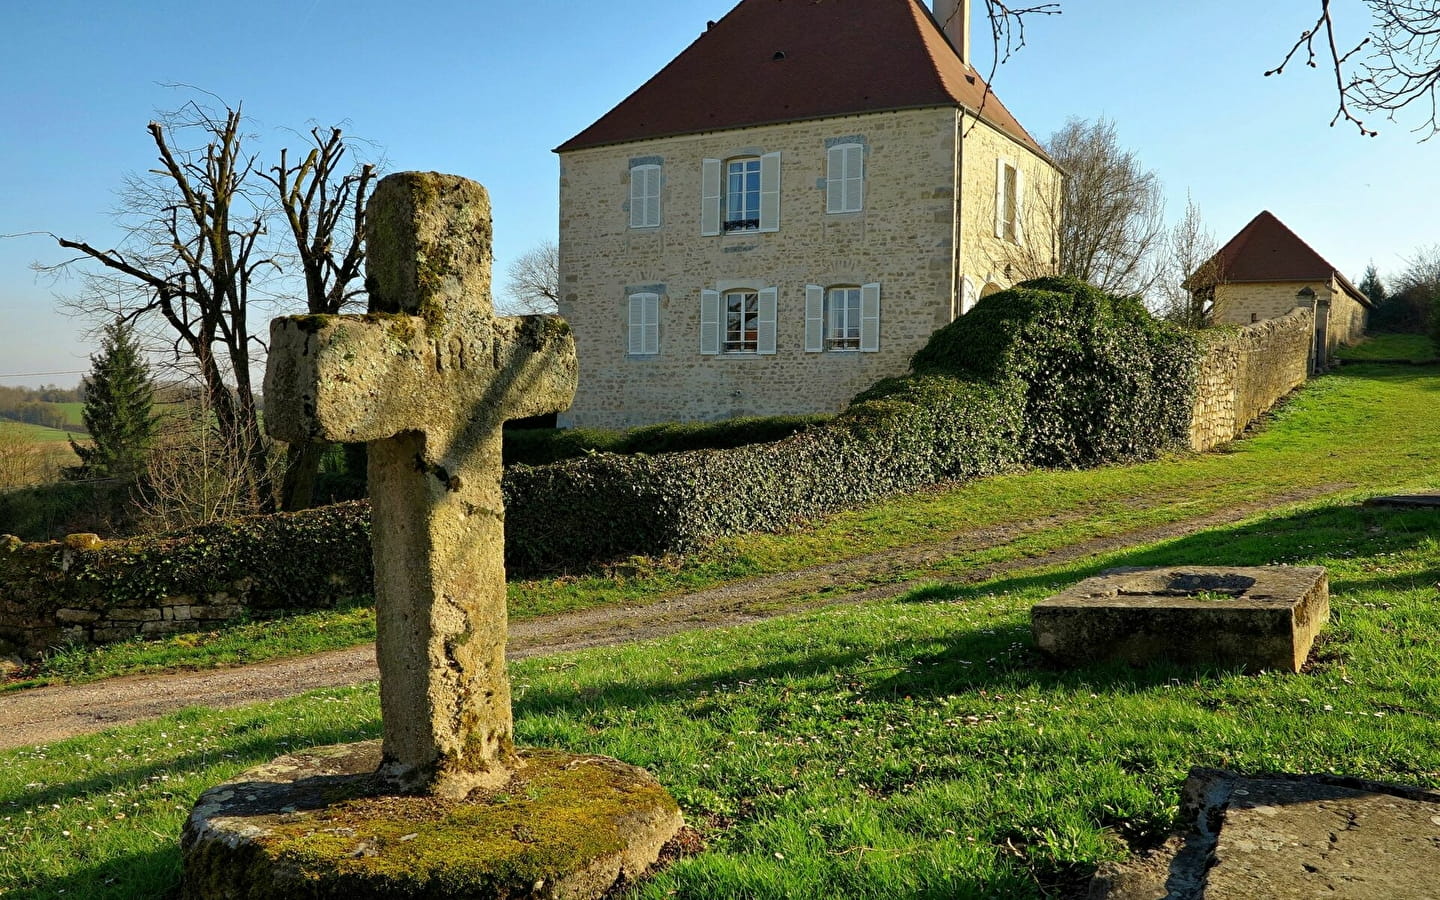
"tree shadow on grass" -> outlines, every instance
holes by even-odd
[[[77,897],[87,900],[172,900],[180,895],[181,865],[177,832],[174,845],[158,849],[108,857],[91,865],[74,869],[70,875],[24,883],[16,895],[37,900],[66,900]]]
[[[868,690],[912,696],[997,688],[1089,689],[1116,692],[1141,692],[1172,683],[1223,678],[1234,673],[1234,668],[1160,663],[1141,668],[1122,664],[1094,665],[1070,671],[1053,667],[1035,650],[1027,624],[1001,623],[989,628],[973,628],[951,634],[944,652],[934,653],[934,638],[841,650],[819,650],[799,658],[789,655],[772,663],[657,684],[628,682],[599,686],[531,686],[517,705],[517,715],[578,711],[612,705],[637,708],[688,697],[722,684],[799,679],[845,670],[864,670],[878,650],[914,660],[901,673]],[[1315,565],[1334,558],[1352,558],[1411,551],[1435,535],[1435,513],[1345,505],[1324,507],[1181,537],[1158,546],[1107,556],[1103,562],[970,584],[925,584],[900,600],[905,603],[965,602],[998,594],[1032,595],[1037,601],[1082,579],[1114,567],[1149,567],[1191,565]],[[1413,573],[1362,578],[1336,578],[1331,592],[1340,595],[1363,590],[1412,589],[1440,579],[1439,566]],[[1334,628],[1322,646],[1329,657],[1343,656],[1343,629]]]
[[[345,730],[320,727],[268,737],[258,736],[247,740],[227,741],[224,745],[224,755],[213,749],[199,750],[138,765],[114,767],[87,777],[53,783],[32,791],[0,796],[1,808],[13,806],[21,809],[41,807],[144,784],[157,777],[179,772],[202,770],[222,762],[230,762],[247,767],[268,762],[280,756],[312,747],[369,740],[378,736],[377,722],[356,723]]]
[[[1037,601],[1071,584],[1113,568],[1200,565],[1254,566],[1275,564],[1315,565],[1336,557],[1349,558],[1408,552],[1433,538],[1436,517],[1427,511],[1403,511],[1354,506],[1333,506],[1197,533],[1149,548],[1107,557],[1104,561],[1060,571],[997,579],[976,584],[935,584],[922,587],[901,599],[910,603],[959,602],[1000,594],[1032,595]],[[968,631],[954,635],[945,651],[934,655],[928,668],[895,676],[880,689],[905,697],[936,692],[953,693],[999,686],[1066,690],[1143,691],[1164,684],[1221,678],[1235,673],[1230,668],[1160,662],[1140,668],[1120,663],[1099,663],[1073,669],[1054,668],[1034,647],[1028,628],[1015,628],[1006,639],[997,640],[998,631]],[[1332,596],[1376,590],[1413,590],[1435,584],[1440,577],[1440,565],[1401,575],[1378,575],[1372,578],[1335,578],[1331,583]],[[1316,665],[1345,656],[1343,629],[1333,626],[1317,644]]]
[[[903,602],[965,601],[981,596],[1058,589],[1111,568],[1199,565],[1231,566],[1290,565],[1318,565],[1331,558],[1352,558],[1411,551],[1435,536],[1440,528],[1440,517],[1429,511],[1409,511],[1348,505],[1324,507],[1280,517],[1204,531],[1131,552],[1105,556],[1105,560],[1049,572],[994,579],[972,584],[929,584],[901,598]],[[1332,592],[1380,588],[1430,577],[1437,569],[1420,573],[1373,579],[1333,579]]]

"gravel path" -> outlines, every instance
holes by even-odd
[[[679,632],[736,625],[823,606],[856,603],[901,595],[914,586],[899,577],[962,552],[999,546],[1082,518],[1078,513],[967,532],[944,542],[903,548],[793,572],[745,580],[632,608],[604,608],[510,623],[510,659],[642,641]],[[90,684],[41,687],[0,696],[0,749],[45,743],[156,717],[193,705],[228,707],[285,697],[320,688],[352,685],[378,679],[373,644],[351,649],[221,670],[116,678]],[[1186,535],[1243,520],[1263,511],[1345,490],[1349,484],[1329,484],[1275,496],[1205,516],[1080,542],[1048,553],[975,568],[954,583],[982,582],[1008,572],[1047,567],[1123,548]]]

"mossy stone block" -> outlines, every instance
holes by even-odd
[[[1032,607],[1032,630],[1037,647],[1063,666],[1080,666],[1117,660],[1143,666],[1161,660],[1184,665],[1209,665],[1240,668],[1246,671],[1301,671],[1315,638],[1329,618],[1328,576],[1324,567],[1206,567],[1116,568],[1086,580]]]
[[[386,793],[377,773],[382,746],[376,741],[311,750],[281,758],[203,793],[192,812],[182,838],[185,900],[252,900],[288,897],[343,900],[374,898],[597,898],[644,875],[683,825],[676,802],[650,773],[613,759],[540,750],[521,751],[522,767],[500,789],[475,791],[465,800]]]

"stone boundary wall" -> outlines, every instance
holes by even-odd
[[[158,537],[106,542],[93,535],[73,535],[61,542],[25,543],[12,536],[0,536],[0,657],[31,659],[60,646],[105,644],[137,637],[161,637],[186,632],[210,630],[224,623],[281,612],[331,608],[372,592],[368,503],[348,503],[302,513],[252,517]]]
[[[1298,306],[1287,315],[1238,328],[1221,328],[1204,332],[1205,347],[1198,371],[1189,440],[1190,448],[1201,453],[1236,439],[1252,421],[1304,382],[1308,376],[1314,312]]]

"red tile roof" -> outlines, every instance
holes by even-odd
[[[1207,265],[1213,265],[1222,283],[1328,281],[1335,276],[1343,289],[1364,305],[1373,308],[1373,303],[1341,273],[1269,211],[1262,211],[1217,253]]]
[[[927,8],[917,0],[743,0],[668,65],[598,121],[556,149],[560,152],[662,137],[879,111],[946,106],[982,111],[982,118],[1044,157],[1043,151],[972,69],[961,61]]]

